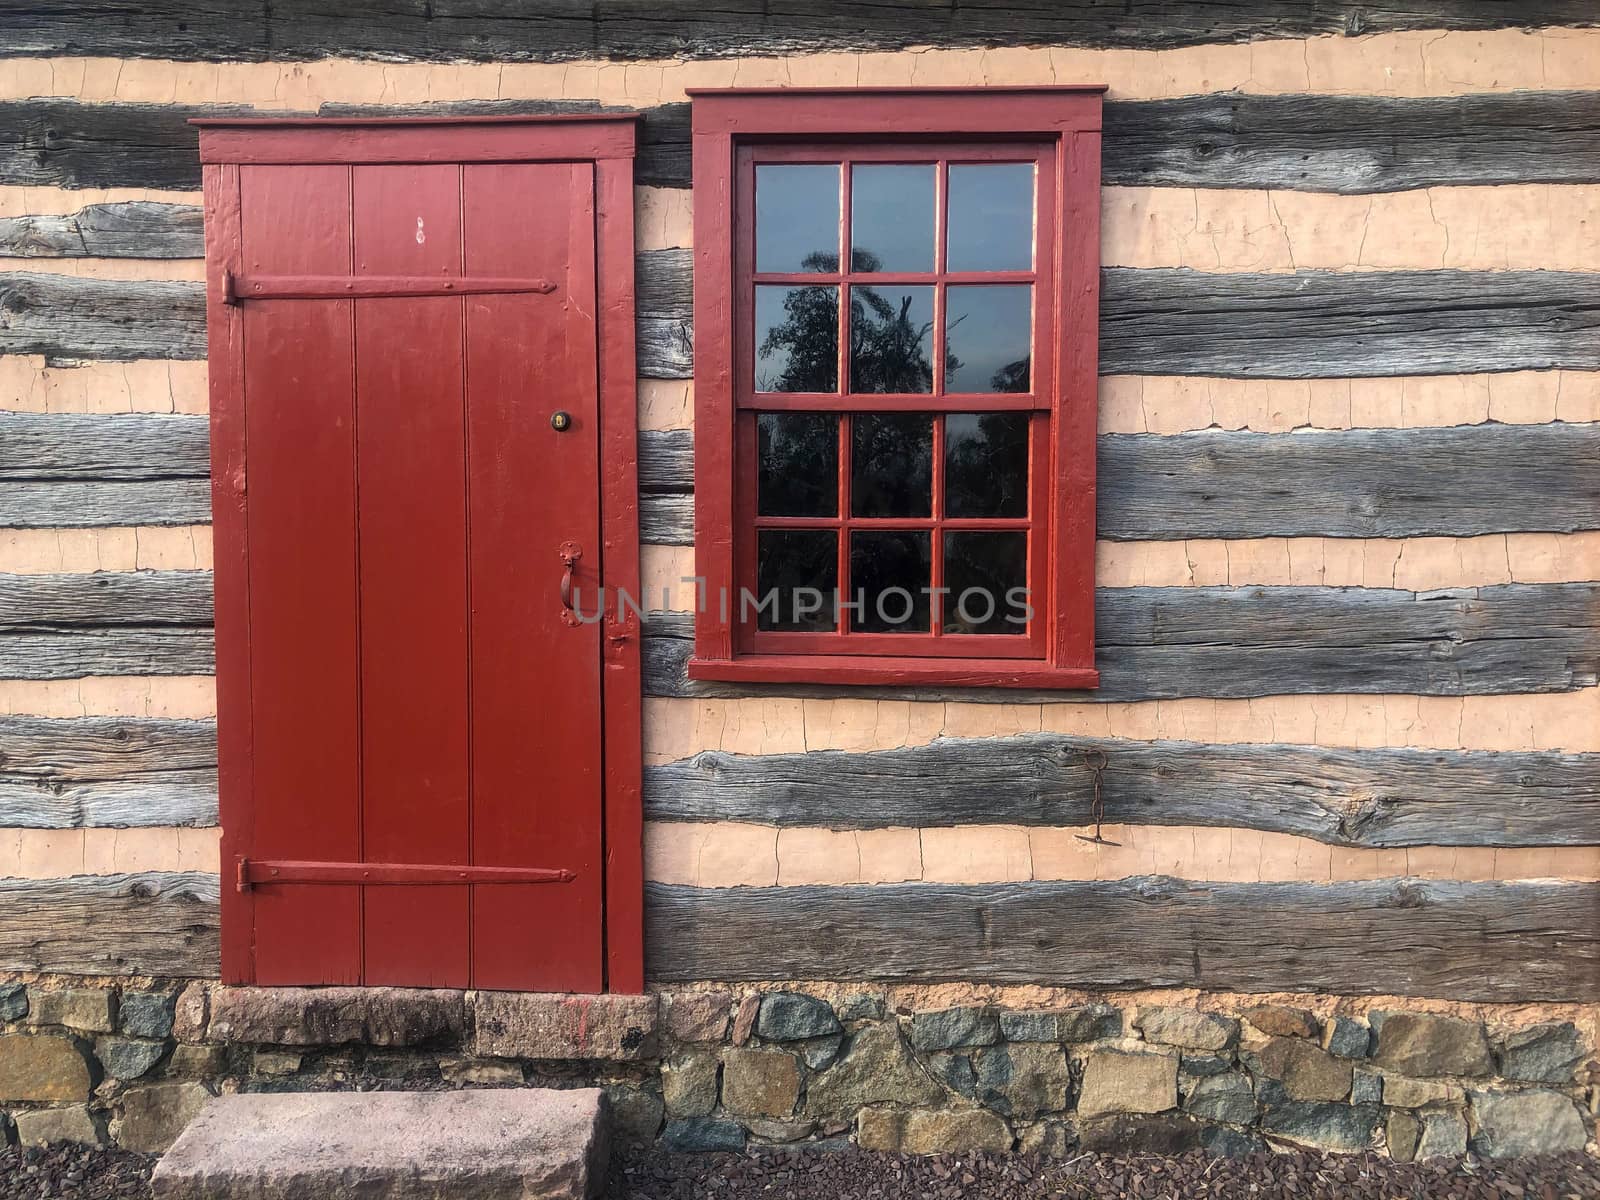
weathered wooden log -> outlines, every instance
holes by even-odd
[[[0,26],[0,54],[128,56],[210,60],[318,59],[332,55],[393,61],[562,61],[580,58],[710,57],[898,49],[913,46],[1063,45],[1155,49],[1208,43],[1416,29],[1488,29],[1588,23],[1595,14],[1580,0],[1529,0],[1512,6],[1496,0],[1387,0],[1381,5],[1345,0],[1238,0],[1223,7],[1201,0],[1139,0],[1110,7],[1092,0],[1060,0],[1054,4],[870,3],[865,0],[816,0],[707,6],[680,4],[498,6],[443,0],[399,6],[367,0],[330,7],[298,0],[264,6],[251,0],[226,0],[199,10],[174,0],[160,0],[131,9],[109,0],[71,0],[29,10],[26,18]]]
[[[32,630],[59,631],[80,627],[99,629],[120,626],[185,626],[209,629],[213,618],[211,571],[122,571],[46,574],[0,574],[0,631]]]
[[[1101,271],[1099,370],[1103,374],[1154,374],[1292,378],[1360,377],[1539,369],[1560,366],[1583,370],[1600,369],[1600,299],[1590,274],[1552,271],[1504,272],[1439,271],[1224,273],[1162,268],[1107,268]],[[691,250],[662,250],[638,256],[638,289],[654,318],[692,320]]]
[[[7,482],[0,490],[0,528],[46,528],[205,524],[210,521],[210,481],[202,478],[143,481],[83,481]]]
[[[212,629],[181,626],[133,626],[111,629],[79,629],[47,632],[33,631],[0,633],[0,679],[46,680],[101,676],[170,676],[214,674],[215,667],[214,644]]]
[[[1554,271],[1511,272],[1426,271],[1223,274],[1180,269],[1110,268],[1102,271],[1100,369],[1103,374],[1162,374],[1300,378],[1382,376],[1556,368],[1600,370],[1600,300],[1589,274]],[[101,280],[30,273],[0,273],[0,353],[41,354],[52,359],[200,358],[204,356],[203,288],[199,283]],[[687,280],[688,251],[664,250],[640,254],[635,270],[644,299],[636,322],[638,371],[646,378],[683,378],[692,375],[692,296]]]
[[[1600,884],[1453,882],[1392,879],[1330,884],[1204,884],[1151,876],[1108,882],[1043,882],[974,886],[904,885],[704,889],[647,883],[645,912],[647,973],[655,981],[800,979],[953,980],[1102,988],[1185,987],[1231,991],[1321,991],[1344,994],[1400,994],[1487,1002],[1588,1000],[1600,989]]]
[[[670,545],[690,545],[693,541],[694,506],[692,496],[680,495],[643,495],[640,499],[640,539],[645,544]]]
[[[182,281],[125,281],[22,272],[0,272],[0,354],[41,354],[49,360],[72,359],[132,360],[137,359],[200,359],[205,358],[204,297],[202,284]]]
[[[135,874],[84,876],[42,880],[0,879],[0,969],[94,975],[143,975],[214,978],[219,972],[219,877],[213,874],[148,872]]]
[[[1178,435],[1101,435],[1097,444],[1097,533],[1110,540],[1159,540],[1192,538],[1473,536],[1505,532],[1569,532],[1600,528],[1600,425],[1557,423],[1538,426],[1481,425],[1426,429],[1304,431],[1281,435],[1209,430]],[[659,518],[651,523],[665,544],[692,544],[692,511],[670,526],[664,496],[689,493],[693,486],[693,432],[642,431],[639,438],[640,489]]]
[[[209,475],[209,434],[206,416],[141,413],[96,414],[76,413],[0,413],[0,481],[206,479]]]
[[[0,827],[211,826],[218,823],[215,722],[198,720],[86,717],[67,719],[0,717]]]
[[[642,648],[646,694],[666,696],[720,696],[760,695],[1021,702],[1124,701],[1189,697],[1238,698],[1295,693],[1478,695],[1565,691],[1593,685],[1600,676],[1600,583],[1495,586],[1419,593],[1386,589],[1279,587],[1101,588],[1096,599],[1096,660],[1102,684],[1094,691],[1031,691],[1014,689],[902,688],[735,684],[687,678],[685,668],[692,649],[689,614],[651,614]]]
[[[1420,98],[1220,93],[1169,100],[1113,101],[1106,103],[1102,179],[1106,185],[1154,184],[1216,188],[1246,187],[1365,193],[1429,186],[1600,182],[1600,93],[1565,91]],[[191,117],[249,111],[221,106],[103,104],[56,100],[0,101],[0,183],[72,187],[199,188],[195,131],[184,123]],[[684,187],[691,183],[687,105],[679,103],[645,109],[635,175],[639,183]],[[593,111],[602,106],[588,101],[454,102],[426,107],[324,106],[324,115],[374,114]]]
[[[96,257],[158,259],[200,258],[204,255],[201,209],[192,206],[137,201],[89,205],[71,214],[25,215],[0,219],[0,257]]]
[[[1105,757],[1101,792],[1106,823],[1250,828],[1360,847],[1571,845],[1600,844],[1600,754],[1504,753],[1394,749],[1329,749],[1296,745],[1215,744],[1026,734],[1003,738],[938,740],[930,744],[879,751],[741,755],[712,751],[644,769],[644,806],[650,818],[857,829],[985,824],[1063,826],[1092,824],[1097,754]]]

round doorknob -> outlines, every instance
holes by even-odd
[[[572,417],[568,412],[559,410],[552,414],[550,421],[552,428],[559,432],[566,432],[572,426]]]

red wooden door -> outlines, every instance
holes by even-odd
[[[224,443],[232,420],[242,436],[243,544],[232,558],[219,514],[219,648],[230,585],[244,599],[248,663],[248,813],[225,825],[249,931],[249,979],[260,984],[340,983],[597,991],[605,985],[601,624],[573,618],[567,588],[588,616],[596,611],[601,554],[596,256],[596,167],[592,161],[452,162],[248,163],[237,166],[237,274],[228,273],[241,345],[218,419]],[[230,769],[226,704],[222,705],[224,798]]]

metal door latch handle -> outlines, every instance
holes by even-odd
[[[570,626],[575,626],[581,623],[573,604],[573,589],[575,568],[582,555],[581,546],[572,540],[561,543],[558,553],[565,568],[560,585],[560,597],[563,610],[561,618],[564,623]]]

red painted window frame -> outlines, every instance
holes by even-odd
[[[241,853],[254,818],[249,647],[242,319],[239,307],[226,303],[227,273],[242,274],[239,173],[240,164],[593,161],[595,173],[596,268],[601,480],[601,573],[608,587],[639,595],[633,168],[637,113],[547,116],[198,119],[207,245],[207,314],[215,571],[221,860],[231,864]],[[624,605],[606,618],[600,663],[602,696],[605,984],[607,992],[643,992],[642,672],[638,617]],[[252,983],[252,893],[225,881],[221,893],[221,975],[224,983]]]
[[[1067,87],[920,89],[689,89],[693,102],[696,571],[707,599],[695,616],[695,651],[687,667],[689,678],[748,682],[1088,689],[1099,685],[1094,656],[1095,442],[1097,412],[1101,85]],[[759,652],[736,620],[738,588],[749,577],[751,497],[739,427],[742,364],[750,335],[744,294],[752,279],[740,257],[739,234],[749,218],[741,201],[741,149],[785,140],[798,148],[835,142],[913,150],[920,144],[1031,143],[1048,148],[1054,178],[1040,188],[1040,228],[1049,220],[1051,285],[1036,298],[1036,348],[1047,344],[1054,372],[1029,407],[1048,421],[1048,453],[1031,455],[1034,520],[1043,533],[1030,544],[1030,584],[1047,581],[1051,598],[1041,607],[1042,650],[1032,658],[975,652],[919,656],[803,652],[779,635],[759,635],[779,652]],[[1042,572],[1032,557],[1041,540],[1046,560]],[[725,616],[719,597],[734,598]],[[863,406],[845,399],[838,408]]]

